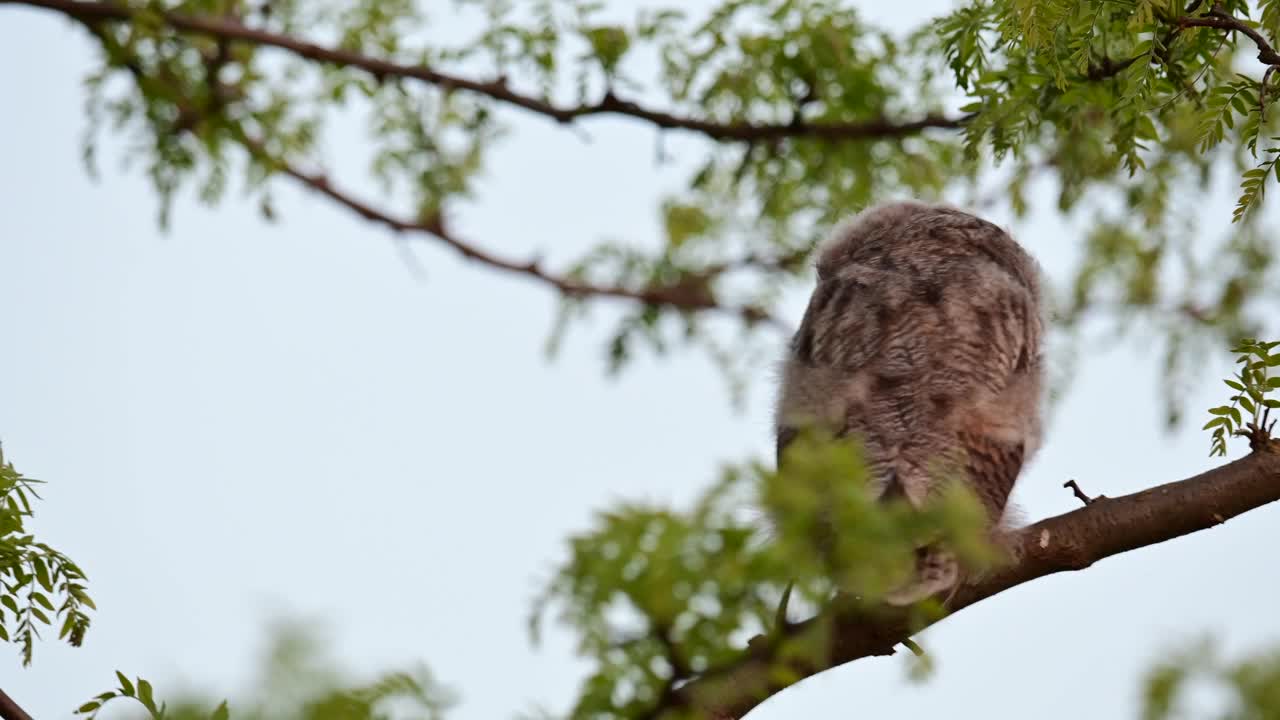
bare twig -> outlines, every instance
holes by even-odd
[[[1078,499],[1085,505],[1089,505],[1097,500],[1105,498],[1104,496],[1092,497],[1083,492],[1076,480],[1071,479],[1062,485],[1065,488],[1070,488],[1077,499]]]

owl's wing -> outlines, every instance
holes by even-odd
[[[816,287],[800,326],[792,340],[792,355],[795,360],[805,365],[855,371],[863,367],[879,353],[894,315],[894,303],[875,287],[876,275],[882,274],[867,269],[863,272],[849,271],[823,281]]]
[[[792,378],[783,385],[784,406],[790,403],[810,411],[829,400],[823,394],[840,392],[839,388],[827,385],[832,382],[846,383],[854,378],[880,353],[893,310],[875,289],[875,279],[855,270],[822,280],[814,290],[802,321],[791,342],[789,362],[804,379]],[[783,415],[777,425],[775,451],[777,465],[781,466],[783,453],[799,433],[793,419]],[[846,423],[827,428],[839,436],[847,435],[851,429]],[[796,393],[804,393],[804,397],[787,397]]]
[[[833,405],[840,412],[826,416],[837,436],[862,434],[887,494],[901,482],[914,502],[921,500],[932,486],[925,469],[939,451],[956,448],[971,450],[975,486],[990,494],[991,505],[1001,507],[1028,451],[1020,437],[1038,392],[1040,323],[1033,294],[1008,274],[980,266],[961,269],[943,278],[911,277],[853,265],[818,285],[792,343],[791,362],[828,376],[815,393],[807,376],[799,383],[805,394],[796,405],[806,410]],[[775,437],[778,460],[797,433],[783,414]],[[784,388],[784,396],[801,391]]]
[[[1022,468],[1026,448],[1022,442],[1007,442],[989,434],[961,431],[960,436],[961,445],[966,451],[965,468],[972,488],[987,511],[992,524],[1000,521],[1015,482]]]

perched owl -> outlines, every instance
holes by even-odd
[[[1003,229],[956,208],[898,201],[866,210],[841,226],[821,250],[817,263],[817,285],[784,362],[776,419],[777,459],[802,426],[818,425],[840,437],[857,438],[863,443],[877,497],[902,496],[918,508],[943,483],[936,470],[939,459],[952,458],[986,509],[992,527],[1000,522],[1017,475],[1039,444],[1042,376],[1041,339],[1043,329],[1038,265]],[[890,603],[904,605],[955,587],[961,578],[958,563],[943,547],[931,546],[919,549],[915,579],[887,596]]]

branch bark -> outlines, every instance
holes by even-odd
[[[962,585],[946,606],[949,615],[1017,586],[1054,573],[1081,570],[1103,559],[1207,529],[1256,508],[1280,500],[1280,441],[1268,440],[1250,455],[1196,476],[1120,497],[1098,497],[1085,507],[1035,523],[1012,534],[1007,545],[1014,560],[1003,567]],[[785,628],[783,640],[814,632],[830,632],[826,654],[820,658],[780,657],[778,640],[752,644],[738,663],[692,680],[674,692],[655,717],[666,711],[696,709],[717,720],[736,720],[790,684],[781,675],[793,682],[860,658],[894,654],[894,647],[928,625],[911,616],[909,609],[874,607],[839,600],[820,616]]]
[[[1272,67],[1280,66],[1280,55],[1263,34],[1253,27],[1233,16],[1222,11],[1216,7],[1212,10],[1199,17],[1184,17],[1177,20],[1180,27],[1204,27],[1224,30],[1245,35],[1253,42],[1258,51],[1257,59],[1261,62]]]
[[[763,323],[782,329],[785,324],[761,308],[749,305],[733,306],[720,303],[709,288],[700,283],[634,288],[589,283],[546,271],[536,260],[523,262],[500,257],[458,237],[449,230],[440,215],[423,221],[412,221],[396,217],[371,205],[336,187],[322,174],[305,171],[295,166],[275,160],[281,172],[310,190],[324,196],[368,221],[387,227],[397,232],[420,233],[431,235],[466,258],[498,270],[531,278],[551,287],[567,297],[600,297],[629,299],[648,305],[684,311],[714,311],[736,316],[749,324]],[[252,153],[265,153],[262,143],[243,135],[240,142]]]
[[[567,124],[584,117],[611,114],[639,119],[662,129],[679,129],[697,133],[718,141],[757,142],[792,137],[802,137],[839,141],[899,138],[917,134],[930,128],[957,129],[974,116],[930,115],[916,120],[897,122],[882,118],[856,121],[816,123],[797,121],[777,123],[719,122],[646,107],[608,92],[596,103],[573,106],[559,106],[543,98],[514,91],[503,80],[481,81],[432,69],[423,65],[408,65],[338,48],[322,46],[300,38],[248,26],[232,18],[188,15],[166,11],[158,16],[174,30],[280,49],[306,59],[337,66],[362,69],[379,78],[397,77],[417,81],[443,89],[468,91]],[[0,4],[26,5],[56,11],[82,22],[127,21],[138,15],[139,10],[115,3],[74,0],[0,0]]]
[[[28,714],[9,696],[0,689],[0,720],[33,720],[33,718]]]

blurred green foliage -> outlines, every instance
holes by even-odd
[[[316,637],[315,632],[299,624],[285,624],[277,627],[270,635],[272,643],[256,674],[260,685],[246,699],[234,705],[204,700],[194,693],[186,693],[170,704],[157,697],[150,682],[142,678],[132,679],[117,671],[118,686],[100,694],[77,709],[76,714],[92,719],[106,708],[120,704],[132,704],[147,717],[157,720],[362,720],[440,720],[453,701],[450,693],[436,682],[426,668],[383,673],[368,683],[351,684],[352,673],[339,667]]]
[[[1280,716],[1280,650],[1269,650],[1236,660],[1224,660],[1212,641],[1204,639],[1179,652],[1171,653],[1148,673],[1143,694],[1143,720],[1180,720],[1187,717],[1202,720],[1266,720]]]
[[[730,468],[687,512],[628,504],[600,514],[591,530],[570,538],[570,555],[537,602],[530,623],[535,636],[552,608],[579,639],[578,650],[595,664],[569,717],[578,718],[648,717],[679,683],[737,661],[749,639],[776,632],[785,589],[792,587],[789,607],[808,616],[831,600],[836,591],[872,607],[887,592],[908,579],[914,568],[915,547],[940,540],[955,550],[972,572],[982,572],[998,559],[987,537],[982,508],[964,485],[954,484],[920,511],[901,503],[882,504],[868,485],[865,464],[854,443],[808,433],[789,445],[784,471],[774,472],[756,464]],[[820,663],[830,641],[829,628],[818,623],[811,632],[787,638],[774,654],[774,672],[786,686],[789,663],[810,653]],[[937,605],[922,606],[921,612],[937,612]]]
[[[0,450],[0,641],[15,643],[19,648],[24,666],[31,663],[36,639],[41,626],[58,628],[58,637],[75,646],[80,646],[90,625],[89,612],[95,605],[87,592],[85,574],[68,557],[46,544],[36,540],[27,525],[33,515],[32,500],[40,498],[35,489],[41,481],[22,476]]]

